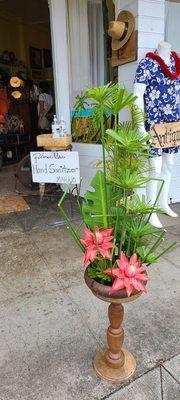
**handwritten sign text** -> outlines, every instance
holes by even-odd
[[[180,146],[180,122],[173,122],[171,123],[157,124],[151,129],[151,133],[153,137],[153,144],[152,142],[153,147],[158,148],[163,148]]]
[[[33,182],[44,183],[53,183],[76,184],[80,183],[79,157],[78,152],[74,151],[73,152],[67,151],[39,151],[30,153],[31,159],[31,166],[32,172]]]

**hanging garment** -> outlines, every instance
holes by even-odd
[[[146,131],[149,131],[154,124],[179,121],[180,119],[180,78],[170,78],[157,60],[152,58],[147,55],[139,64],[136,72],[135,79],[135,83],[141,83],[146,85],[146,90],[144,95],[145,107],[145,111],[147,115],[147,120],[145,124]],[[162,152],[169,153],[177,153],[179,149],[177,146],[172,148],[160,149],[152,149],[151,153],[155,155],[162,155]],[[174,74],[176,71],[176,64],[175,59],[171,53],[170,60],[168,66],[169,71]]]
[[[88,17],[89,39],[90,63],[90,80],[91,86],[100,86],[104,85],[104,70],[105,66],[104,53],[104,36],[103,17],[102,0],[92,0],[88,2]]]
[[[104,84],[104,40],[103,17],[102,4],[101,0],[67,0],[68,20],[68,38],[69,60],[70,94],[70,105],[72,109],[75,103],[76,96],[81,94],[86,89],[91,86],[98,86]]]
[[[7,92],[6,88],[2,88],[1,90],[0,88],[0,115],[3,115],[5,117],[7,115],[9,108],[9,103],[7,97]]]
[[[67,0],[68,14],[68,40],[69,58],[70,96],[70,105],[73,109],[76,99],[76,96],[81,94],[81,92],[87,88],[90,84],[90,68],[89,45],[88,16],[88,4],[87,0]]]
[[[47,117],[47,115],[53,104],[53,100],[51,95],[46,93],[43,93],[39,95],[38,110],[38,128],[42,130],[49,130],[50,128],[50,122]],[[40,109],[40,102],[43,102],[43,110]]]

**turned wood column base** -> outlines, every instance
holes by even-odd
[[[131,380],[134,376],[136,369],[136,362],[132,354],[126,349],[123,348],[121,349],[124,354],[124,363],[122,367],[118,368],[113,368],[108,365],[106,359],[105,355],[107,351],[107,349],[100,349],[96,355],[93,362],[94,368],[97,374],[100,378],[105,380],[111,383],[123,383],[128,381]]]

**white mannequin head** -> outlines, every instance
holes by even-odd
[[[170,58],[171,46],[171,44],[167,42],[162,41],[158,43],[157,47],[157,51],[161,58],[166,62],[168,62]]]

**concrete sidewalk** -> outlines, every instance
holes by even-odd
[[[148,284],[148,295],[143,295],[136,301],[125,305],[125,316],[123,325],[125,329],[125,345],[134,355],[137,361],[137,373],[134,381],[123,387],[119,385],[111,385],[99,379],[93,371],[92,360],[97,350],[106,344],[107,314],[108,305],[94,297],[86,286],[83,280],[82,255],[70,237],[65,227],[60,227],[43,231],[26,230],[24,223],[25,213],[16,213],[0,219],[3,227],[1,231],[0,306],[0,400],[89,400],[94,399],[125,400],[180,400],[180,389],[179,326],[180,317],[178,292],[180,247],[168,254],[155,266],[150,267],[149,272],[152,280]],[[164,222],[168,227],[168,241],[180,240],[180,218],[176,219],[164,218]],[[180,213],[180,205],[173,207]],[[41,209],[41,221],[43,221],[43,210]]]

